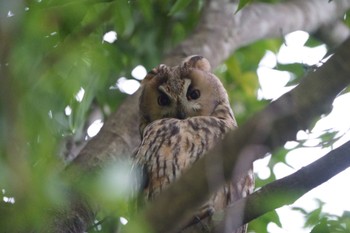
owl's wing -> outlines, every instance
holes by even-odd
[[[171,183],[175,181],[180,175],[196,161],[200,158],[220,140],[221,140],[228,131],[234,127],[223,120],[215,117],[207,117],[202,116],[198,117],[194,117],[182,120],[172,118],[157,120],[147,126],[144,130],[142,142],[135,156],[136,163],[143,168],[142,174],[145,175],[142,189],[145,200],[152,200],[160,193]],[[212,209],[223,209],[230,203],[246,195],[251,192],[254,185],[253,174],[251,170],[247,175],[236,183],[230,182],[212,196],[208,202],[202,206],[195,215],[194,220],[205,218]],[[236,232],[246,232],[246,226],[244,226]],[[193,225],[197,221],[190,221],[187,226]]]
[[[225,134],[232,126],[228,125],[226,121],[213,117],[206,117],[200,116],[181,120],[172,118],[168,118],[155,121],[150,124],[144,129],[142,142],[135,156],[136,163],[145,167],[145,173],[149,181],[145,183],[144,190],[146,199],[152,199],[171,183],[179,177],[185,169],[186,169],[206,153],[209,149],[213,147],[218,140],[222,139]]]
[[[130,200],[133,211],[137,211],[140,207],[144,206],[145,200],[143,192],[144,188],[148,186],[149,178],[149,176],[145,165],[143,164],[138,163],[134,163],[131,170],[132,175],[133,179],[132,185],[133,185],[132,189],[132,193],[131,195],[132,199]]]

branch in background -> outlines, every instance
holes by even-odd
[[[286,34],[297,30],[301,30],[312,33],[324,25],[327,25],[341,18],[350,7],[350,0],[327,1],[311,0],[307,1],[297,0],[284,1],[280,3],[273,4],[259,3],[251,4],[234,14],[238,5],[227,0],[209,1],[203,13],[203,17],[199,24],[197,29],[188,39],[184,41],[171,51],[165,59],[164,64],[174,65],[181,61],[183,57],[194,54],[199,54],[209,59],[213,67],[215,67],[227,58],[237,49],[262,39],[269,38],[282,37]],[[339,44],[345,40],[345,37]]]
[[[90,106],[90,109],[87,116],[83,126],[82,129],[77,130],[77,132],[73,135],[67,136],[64,141],[62,147],[60,155],[62,156],[64,161],[72,161],[79,153],[85,146],[88,142],[86,138],[89,138],[88,132],[88,128],[97,120],[103,120],[104,118],[102,110],[98,104],[96,100],[93,100]]]
[[[299,198],[306,193],[319,185],[327,181],[334,176],[350,166],[350,141],[349,141],[311,164],[284,178],[275,181],[263,187],[245,198],[241,199],[225,210],[226,222],[218,226],[215,230],[215,232],[231,232],[242,225],[251,221],[270,211],[278,208],[284,205],[291,204],[295,202]],[[238,211],[244,209],[244,217],[242,221],[237,221],[242,218],[242,212]]]
[[[314,36],[324,42],[331,50],[337,47],[338,46],[345,40],[350,36],[350,30],[348,26],[346,24],[339,20],[337,20],[319,28],[315,33]]]
[[[266,152],[272,151],[282,145],[287,141],[294,139],[298,130],[307,128],[316,117],[330,111],[333,100],[350,82],[350,66],[350,39],[348,39],[325,64],[316,71],[308,74],[297,87],[270,104],[262,111],[258,113],[238,129],[229,133],[222,142],[207,154],[204,158],[200,160],[177,181],[161,194],[158,199],[141,214],[140,219],[144,217],[155,232],[176,232],[181,225],[191,216],[191,212],[206,200],[210,194],[218,190],[224,182],[232,179],[232,170],[234,169],[233,179],[239,179],[241,175],[246,173],[256,159],[263,157]],[[207,183],[218,175],[210,172],[203,176],[203,171],[217,170],[219,166],[226,178],[213,183]],[[183,194],[185,189],[187,195]]]

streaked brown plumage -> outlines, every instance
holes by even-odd
[[[136,163],[144,168],[147,180],[143,188],[144,195],[146,200],[152,200],[196,161],[200,158],[221,139],[228,131],[237,127],[228,99],[226,91],[217,77],[210,72],[210,64],[206,59],[200,56],[193,56],[184,60],[181,65],[174,67],[169,67],[162,65],[148,73],[142,84],[142,93],[140,99],[140,114],[141,118],[140,127],[142,142],[135,155]],[[246,177],[236,184],[227,184],[210,198],[206,204],[193,215],[195,217],[208,220],[213,212],[224,208],[233,201],[251,192],[254,183],[251,171]],[[243,227],[235,232],[245,232],[247,228]]]

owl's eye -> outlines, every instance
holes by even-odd
[[[161,94],[158,98],[158,104],[161,106],[166,106],[170,104],[170,100],[167,95],[163,94]]]
[[[187,99],[190,100],[194,100],[199,98],[200,96],[200,91],[197,89],[192,89],[194,90],[189,90],[187,94]]]

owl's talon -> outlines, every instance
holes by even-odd
[[[214,208],[210,207],[205,210],[201,212],[197,215],[195,215],[189,223],[185,225],[184,229],[193,225],[200,223],[203,229],[208,231],[209,229],[202,221],[202,219],[204,219],[213,215],[214,213]]]
[[[193,221],[192,219],[192,224],[196,224],[200,222],[201,220],[202,219],[198,216],[194,216]]]

